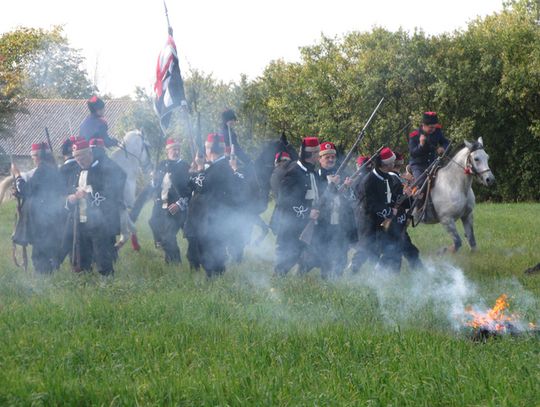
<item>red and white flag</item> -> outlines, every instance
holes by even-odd
[[[185,96],[183,80],[181,75],[178,56],[176,46],[172,35],[169,35],[165,46],[159,54],[156,70],[156,81],[154,85],[154,108],[161,122],[162,128],[167,128],[169,124],[172,111],[176,108],[181,106],[185,101]]]

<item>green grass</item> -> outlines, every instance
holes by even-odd
[[[0,405],[269,405],[482,406],[486,405],[539,406],[540,394],[540,338],[530,335],[489,340],[485,343],[472,342],[453,317],[453,304],[490,304],[504,291],[510,295],[512,309],[531,322],[539,319],[540,275],[526,276],[522,272],[539,261],[540,204],[479,205],[475,215],[479,251],[471,254],[467,247],[455,256],[435,257],[436,250],[450,241],[440,226],[422,226],[410,232],[425,258],[438,264],[422,274],[405,271],[394,279],[376,274],[366,267],[358,276],[348,276],[337,282],[323,282],[316,272],[304,277],[273,278],[270,260],[273,247],[270,242],[260,250],[270,258],[264,262],[251,257],[240,267],[231,267],[223,278],[207,282],[203,274],[163,265],[161,254],[153,248],[145,221],[139,222],[144,249],[138,254],[124,247],[114,280],[104,280],[96,275],[73,275],[65,268],[48,279],[23,272],[11,265],[9,237],[14,204],[0,208],[1,269],[0,274]]]

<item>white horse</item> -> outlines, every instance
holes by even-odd
[[[110,158],[120,166],[126,174],[126,181],[124,191],[124,202],[127,208],[121,212],[121,234],[119,240],[116,245],[119,248],[123,246],[131,236],[133,248],[138,250],[138,244],[136,234],[136,228],[134,223],[130,218],[128,210],[132,208],[135,202],[136,196],[136,183],[140,170],[146,173],[150,170],[152,165],[147,143],[144,139],[143,134],[137,130],[132,130],[125,135],[120,145],[111,153]]]
[[[473,225],[473,211],[475,204],[475,197],[472,187],[473,177],[486,186],[492,186],[495,182],[495,178],[488,164],[489,155],[485,152],[482,137],[472,143],[465,141],[465,147],[458,151],[448,164],[438,171],[430,195],[435,213],[425,219],[424,223],[433,224],[439,222],[444,226],[453,239],[453,244],[442,251],[456,252],[461,247],[462,241],[457,231],[456,224],[457,219],[462,219],[465,235],[472,250],[476,250],[476,243]]]
[[[124,190],[124,202],[126,206],[126,210],[121,211],[121,233],[119,241],[117,243],[117,247],[123,246],[131,235],[133,247],[138,249],[138,244],[136,236],[136,228],[129,215],[128,210],[132,207],[135,202],[136,196],[136,183],[140,170],[147,172],[152,168],[151,160],[147,144],[141,132],[137,130],[132,130],[127,133],[118,147],[111,153],[110,158],[118,164],[123,169],[126,174],[126,182]],[[6,195],[13,182],[12,176],[9,176],[0,182],[0,204],[5,201]],[[21,173],[24,179],[31,177],[35,169]]]

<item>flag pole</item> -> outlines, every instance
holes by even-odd
[[[191,120],[188,109],[188,105],[185,96],[185,92],[184,85],[182,79],[182,93],[184,97],[180,104],[180,110],[185,122],[185,126],[187,127],[188,136],[190,141],[189,142],[192,158],[195,161],[197,148],[196,150],[195,144],[192,127]],[[168,32],[169,36],[173,37],[173,30],[171,26],[167,8],[165,0],[163,0],[164,9],[167,22]],[[164,135],[165,133],[163,127],[160,122],[160,126]],[[178,69],[179,67],[179,57],[178,59]]]

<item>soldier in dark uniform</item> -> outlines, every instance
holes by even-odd
[[[292,164],[296,165],[296,163],[293,163],[290,156],[287,152],[279,152],[275,154],[274,165],[274,169],[271,176],[270,180],[270,184],[274,202],[278,203],[281,182],[289,167]],[[279,212],[276,204],[271,216],[270,223],[270,228],[272,229],[273,233],[277,235],[277,233],[279,222]]]
[[[32,144],[31,155],[36,167],[32,176],[26,182],[22,177],[17,167],[13,164],[11,170],[15,178],[16,192],[22,199],[21,217],[19,223],[26,221],[26,225],[18,225],[14,238],[17,244],[27,243],[32,245],[32,262],[37,273],[50,273],[58,267],[58,249],[60,245],[61,233],[60,226],[63,207],[62,197],[63,191],[62,179],[55,165],[50,151],[45,143],[39,144]],[[24,229],[26,232],[24,237],[17,232]]]
[[[320,167],[318,171],[322,181],[322,187],[318,193],[325,193],[327,198],[320,208],[320,214],[315,231],[314,243],[319,259],[319,266],[321,270],[321,276],[325,278],[341,276],[347,263],[347,254],[354,227],[352,208],[346,196],[352,181],[347,177],[344,182],[345,189],[340,193],[337,188],[341,178],[335,175],[336,167],[336,148],[333,142],[324,142],[320,144],[319,161]]]
[[[365,208],[365,178],[373,169],[372,163],[362,167],[370,158],[369,156],[358,156],[356,164],[358,169],[363,168],[354,180],[351,187],[354,197],[353,209],[357,235],[357,241],[351,261],[350,268],[353,273],[356,273],[367,260],[376,261],[376,254],[373,243],[370,239],[372,239],[368,232],[368,225]]]
[[[166,151],[167,159],[159,163],[153,176],[152,185],[154,189],[154,206],[149,222],[156,244],[164,250],[166,263],[181,263],[180,249],[177,242],[177,234],[184,224],[187,214],[189,201],[191,194],[189,164],[180,158],[180,142],[169,137],[166,142]]]
[[[108,181],[115,192],[114,200],[119,203],[119,209],[121,213],[126,209],[124,198],[125,187],[127,176],[124,170],[114,161],[107,155],[103,139],[99,138],[92,138],[89,143],[94,160],[98,160],[105,169],[107,173],[112,175]],[[118,250],[116,247],[116,236],[121,233],[120,226],[115,234],[111,236],[111,241],[114,247],[113,256],[116,261],[118,257]]]
[[[406,226],[406,215],[405,210],[408,206],[406,201],[397,209],[397,201],[404,193],[403,186],[398,176],[392,172],[394,167],[395,155],[389,148],[384,148],[375,161],[375,168],[365,177],[365,192],[366,232],[367,238],[376,242],[376,251],[379,256],[379,265],[391,271],[399,272],[401,266],[403,233]]]
[[[230,140],[234,147],[234,153],[240,160],[244,165],[249,165],[252,161],[250,157],[246,154],[240,145],[238,141],[238,137],[233,127],[236,123],[237,119],[235,112],[231,109],[226,109],[228,110],[223,111],[221,117],[221,133],[224,138],[226,146],[226,151],[231,151]]]
[[[119,199],[120,194],[115,189],[113,180],[115,176],[110,168],[98,159],[94,159],[90,146],[86,139],[75,143],[73,147],[73,153],[78,166],[68,175],[68,193],[66,201],[66,206],[70,212],[70,220],[78,232],[72,236],[79,249],[75,259],[72,259],[75,271],[89,271],[94,261],[98,271],[102,275],[113,275],[114,247],[110,237],[118,233],[120,225],[120,209],[123,203]]]
[[[226,245],[228,239],[234,238],[237,223],[243,221],[235,213],[240,204],[240,198],[236,192],[242,188],[243,178],[238,171],[236,160],[228,160],[225,156],[225,141],[222,134],[209,134],[205,146],[207,163],[198,162],[198,172],[192,176],[192,181],[194,190],[185,231],[189,244],[197,246],[188,249],[191,264],[195,267],[197,261],[205,270],[209,278],[224,273],[227,258]]]
[[[69,186],[73,173],[79,171],[79,166],[73,156],[73,143],[84,140],[81,136],[71,136],[62,143],[62,154],[64,161],[59,167],[59,172],[62,180],[62,184],[65,191],[69,190]],[[61,222],[62,228],[62,241],[60,245],[58,259],[59,265],[61,265],[72,249],[71,245],[72,237],[73,221],[68,211],[63,211],[63,214]]]
[[[319,217],[319,211],[313,208],[313,204],[320,198],[319,189],[321,185],[321,179],[315,168],[318,162],[318,155],[320,150],[319,141],[316,137],[306,137],[302,142],[299,160],[290,166],[282,179],[277,204],[279,215],[279,219],[277,227],[277,239],[275,271],[279,275],[285,275],[297,263],[299,263],[301,273],[305,273],[315,265],[317,260],[312,249],[298,239],[311,218],[315,220]]]
[[[409,140],[410,166],[415,179],[425,178],[422,175],[429,165],[436,159],[437,155],[442,155],[449,143],[445,137],[441,129],[436,112],[426,112],[423,114],[422,125],[418,129],[409,134]]]
[[[402,244],[403,257],[407,259],[409,267],[415,269],[423,267],[422,261],[420,260],[419,253],[419,249],[415,246],[410,237],[407,230],[404,230],[402,234],[403,239]],[[407,172],[403,173],[402,174],[401,170],[404,163],[404,159],[403,155],[398,152],[395,152],[396,158],[393,171],[399,178],[404,188],[408,187],[411,183],[412,179]]]
[[[108,134],[108,125],[104,117],[105,104],[103,100],[96,96],[92,96],[87,102],[87,105],[90,111],[90,115],[85,118],[80,127],[79,136],[89,142],[91,138],[102,138],[106,147],[116,146],[119,142]]]

